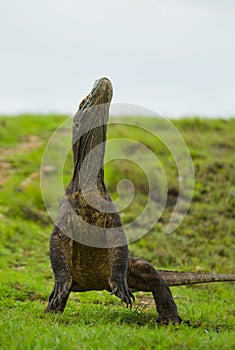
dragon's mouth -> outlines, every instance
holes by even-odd
[[[97,80],[96,80],[89,95],[83,99],[81,103],[80,104],[80,108],[82,112],[88,108],[102,104],[110,103],[112,98],[113,90],[111,82],[108,78],[101,78]]]
[[[83,129],[84,125],[88,125],[90,121],[90,128],[94,127],[94,122],[98,119],[102,120],[102,123],[106,123],[107,121],[105,117],[107,114],[104,110],[108,108],[112,98],[113,90],[111,81],[107,78],[100,78],[95,81],[92,88],[90,93],[81,101],[78,112],[74,115],[74,125],[76,129]]]

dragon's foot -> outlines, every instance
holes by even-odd
[[[113,294],[120,298],[126,305],[126,307],[131,309],[132,307],[133,302],[135,301],[135,297],[134,296],[128,287],[127,283],[123,281],[124,282],[118,282],[113,280],[111,281],[110,282],[112,291],[111,294],[112,296]]]
[[[160,316],[158,317],[156,321],[158,325],[167,325],[171,323],[174,324],[179,324],[183,321],[182,320],[178,315],[173,314],[171,315],[165,315],[160,317]]]
[[[64,309],[70,293],[72,282],[70,281],[65,281],[67,282],[63,283],[56,282],[53,291],[50,296],[48,304],[45,310],[46,314],[48,312],[52,312],[56,313],[59,312],[63,312]]]

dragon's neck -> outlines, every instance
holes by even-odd
[[[80,104],[80,108],[74,117],[73,130],[73,146],[74,172],[71,182],[67,190],[67,194],[82,191],[84,192],[96,190],[97,187],[99,191],[105,191],[104,176],[103,166],[104,162],[107,123],[109,114],[109,106],[112,96],[112,86],[109,80],[105,78],[102,78],[95,82],[95,84],[91,92]]]

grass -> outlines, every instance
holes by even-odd
[[[126,310],[119,300],[105,292],[72,293],[63,315],[44,314],[44,309],[53,286],[53,277],[49,260],[49,238],[53,225],[44,207],[39,183],[40,179],[39,173],[43,152],[51,135],[67,117],[54,115],[42,116],[23,115],[18,117],[0,118],[0,162],[2,166],[0,178],[1,191],[0,204],[0,272],[1,276],[0,297],[0,349],[182,349],[234,349],[235,311],[233,283],[211,284],[187,287],[174,287],[172,290],[182,318],[191,322],[191,327],[184,323],[179,326],[158,327],[155,322],[156,312],[149,293],[138,293],[136,302],[132,311]],[[166,235],[165,229],[175,204],[179,190],[176,165],[172,156],[163,143],[136,127],[141,126],[151,130],[158,130],[163,127],[159,119],[135,117],[124,119],[135,125],[128,128],[119,124],[109,128],[109,138],[128,138],[139,141],[157,154],[165,171],[168,185],[168,195],[166,207],[158,223],[142,238],[130,245],[131,253],[151,261],[156,267],[192,271],[215,271],[223,273],[235,273],[234,255],[235,235],[235,161],[234,157],[235,145],[235,119],[223,120],[182,119],[174,123],[184,138],[190,150],[195,168],[195,184],[193,201],[187,216],[174,233]],[[130,178],[136,187],[135,198],[127,208],[121,212],[123,224],[130,222],[145,206],[148,193],[148,184],[146,176],[140,167],[128,161],[113,161],[106,165],[106,182],[114,198],[118,197],[116,185],[123,178]],[[69,154],[64,171],[64,183],[68,182],[71,175],[71,154]],[[127,144],[125,149],[130,158],[136,151],[141,157],[141,151],[133,144]],[[123,151],[124,144],[116,142],[117,151]],[[156,200],[160,200],[163,195],[159,189]],[[113,145],[107,152],[117,152]],[[71,136],[65,133],[65,144]],[[125,201],[125,190],[122,194]]]

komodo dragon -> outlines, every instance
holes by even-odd
[[[73,120],[73,146],[74,170],[72,179],[65,191],[50,241],[50,257],[55,279],[55,284],[45,312],[63,312],[67,302],[70,292],[81,292],[91,290],[107,290],[121,299],[127,306],[131,308],[134,297],[131,291],[144,291],[152,292],[155,301],[158,314],[157,322],[165,324],[169,322],[180,323],[181,319],[178,314],[177,307],[173,299],[169,286],[185,284],[235,280],[235,275],[187,273],[172,271],[157,271],[148,261],[129,256],[126,236],[122,226],[119,214],[116,210],[104,182],[104,173],[103,166],[106,136],[106,126],[109,114],[109,107],[112,97],[112,83],[106,78],[102,78],[96,81],[89,95],[83,99]]]

